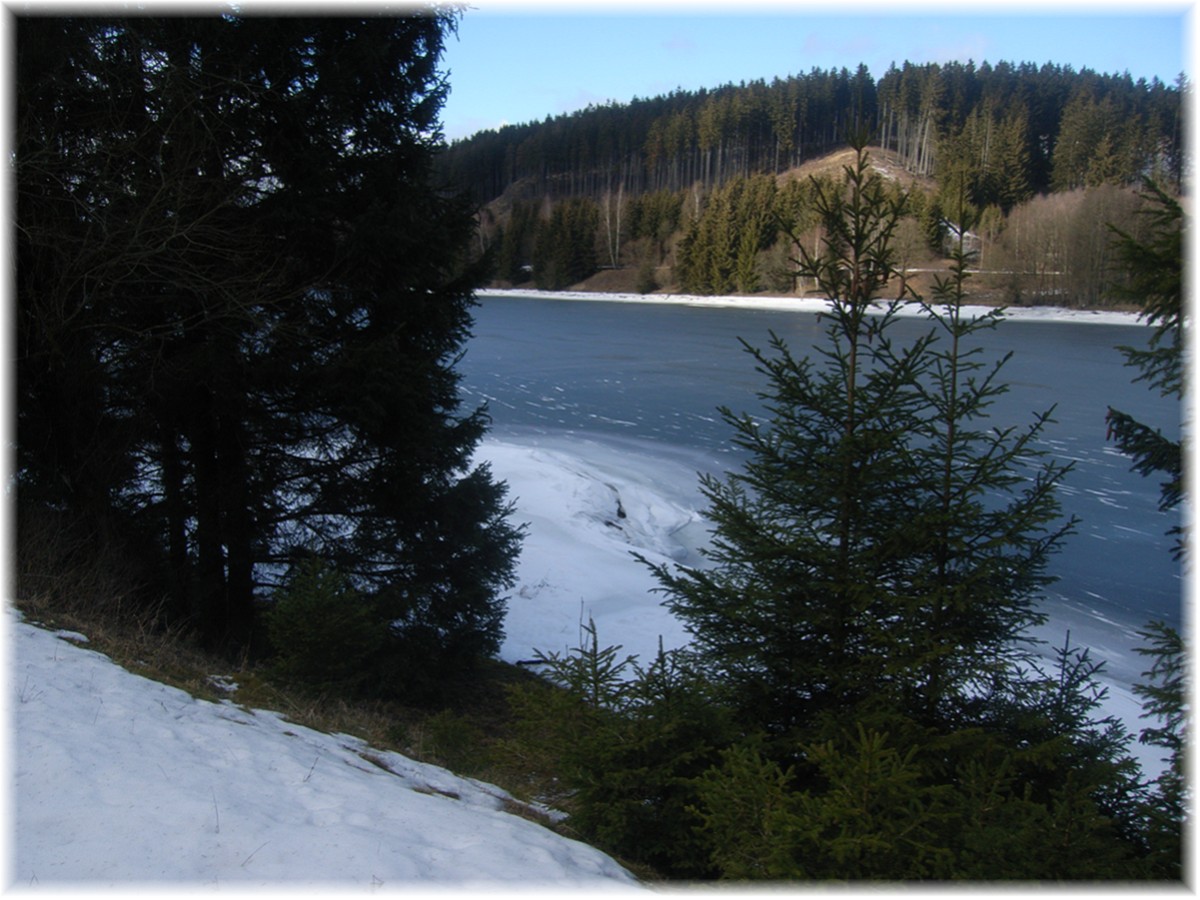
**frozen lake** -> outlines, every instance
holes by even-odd
[[[695,473],[735,470],[741,463],[717,406],[753,413],[760,409],[755,394],[765,385],[738,339],[765,347],[770,330],[785,338],[795,356],[824,340],[824,327],[812,312],[512,296],[484,296],[475,312],[474,336],[460,365],[467,406],[487,403],[494,422],[488,442],[502,442],[507,461],[519,447],[553,454],[557,463],[582,469],[596,466],[661,494],[682,509],[703,509]],[[1076,464],[1060,493],[1064,513],[1082,520],[1052,567],[1059,580],[1047,593],[1045,609],[1052,619],[1040,636],[1056,646],[1070,628],[1072,643],[1090,647],[1116,683],[1129,684],[1147,666],[1131,648],[1139,642],[1134,631],[1153,618],[1181,625],[1183,581],[1165,533],[1179,518],[1157,511],[1158,482],[1129,472],[1129,462],[1106,442],[1105,410],[1109,405],[1132,412],[1173,436],[1178,434],[1180,407],[1131,380],[1137,372],[1124,366],[1117,344],[1145,344],[1151,329],[1140,325],[1013,318],[980,338],[989,355],[1016,351],[1002,373],[1011,390],[992,407],[995,425],[1025,427],[1034,413],[1056,404],[1055,422],[1045,433],[1045,449]],[[537,623],[523,617],[522,602],[537,593],[526,583],[510,602],[510,655],[520,655],[519,644],[537,639]],[[674,521],[669,528],[681,544],[672,555],[684,559],[703,539],[703,522]],[[644,610],[647,632],[663,629],[653,596],[627,599]],[[897,323],[896,340],[927,330],[925,322],[914,318]],[[571,622],[578,620],[590,597],[569,598]],[[496,462],[497,477],[508,478],[504,465]]]

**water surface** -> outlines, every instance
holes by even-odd
[[[460,367],[467,404],[488,404],[497,436],[569,446],[571,439],[622,445],[679,462],[690,483],[676,486],[679,492],[695,492],[694,472],[726,472],[742,463],[718,407],[759,414],[758,392],[767,386],[741,342],[764,348],[773,332],[786,340],[794,356],[824,342],[824,324],[812,313],[515,297],[484,297],[476,310],[474,334]],[[1054,407],[1055,422],[1046,429],[1042,448],[1075,465],[1059,493],[1065,515],[1079,516],[1078,529],[1051,565],[1059,580],[1048,592],[1045,609],[1053,619],[1042,636],[1059,645],[1069,627],[1072,642],[1092,647],[1115,678],[1128,682],[1145,669],[1144,660],[1132,652],[1137,629],[1153,618],[1181,625],[1182,587],[1180,567],[1171,560],[1169,530],[1179,517],[1157,511],[1158,480],[1139,476],[1106,439],[1105,413],[1109,405],[1132,412],[1175,438],[1179,432],[1180,405],[1132,381],[1137,372],[1125,366],[1116,345],[1144,346],[1151,332],[1146,326],[1022,320],[1013,318],[978,338],[989,359],[1014,351],[1003,372],[1010,391],[992,407],[995,425],[1027,427],[1035,413]],[[898,320],[892,333],[898,344],[929,329],[920,319]]]

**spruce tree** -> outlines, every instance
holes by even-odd
[[[1036,601],[1048,582],[1044,564],[1073,524],[1061,518],[1053,492],[1068,468],[1043,457],[1035,447],[1050,410],[1022,429],[989,422],[989,406],[1005,389],[999,377],[1007,357],[988,363],[971,340],[1002,320],[998,312],[971,318],[963,308],[969,258],[960,241],[950,276],[937,281],[932,300],[918,303],[932,328],[901,348],[891,339],[900,301],[875,301],[889,287],[901,298],[911,295],[891,260],[890,236],[900,210],[871,175],[862,146],[841,194],[819,194],[826,240],[823,253],[801,256],[800,271],[819,280],[830,303],[829,345],[814,349],[823,366],[796,357],[775,337],[769,354],[750,348],[770,387],[763,394],[769,424],[724,411],[749,459],[740,472],[702,482],[715,528],[709,568],[656,568],[668,605],[691,631],[697,668],[715,681],[738,716],[743,735],[697,784],[697,810],[717,868],[731,877],[914,879],[943,878],[1136,878],[1138,791],[1121,723],[1095,715],[1102,692],[1088,654],[1064,645],[1053,668],[1041,664],[1025,631],[1042,619]]]
[[[534,279],[538,288],[544,290],[560,290],[585,279],[595,273],[598,267],[595,244],[599,213],[598,207],[591,199],[575,197],[554,203],[548,218],[538,221],[535,231],[533,254]]]
[[[1183,302],[1183,212],[1180,204],[1153,181],[1147,181],[1144,194],[1150,233],[1140,240],[1115,226],[1119,260],[1129,280],[1121,295],[1141,305],[1143,319],[1155,327],[1147,348],[1121,347],[1127,364],[1142,370],[1137,380],[1146,382],[1163,396],[1182,398],[1185,386],[1184,358],[1186,311]],[[1142,729],[1140,741],[1168,749],[1167,770],[1157,779],[1145,810],[1145,828],[1155,875],[1172,879],[1181,877],[1182,842],[1188,816],[1184,758],[1188,734],[1186,645],[1179,632],[1161,622],[1150,622],[1140,634],[1150,644],[1137,650],[1155,661],[1134,690],[1143,700],[1144,718],[1158,719],[1158,724]],[[1146,476],[1166,476],[1160,487],[1160,510],[1172,510],[1185,501],[1183,439],[1173,440],[1132,414],[1108,408],[1109,436],[1121,451],[1134,458],[1134,470]],[[1183,526],[1175,526],[1175,559],[1183,558],[1187,549]]]
[[[1149,205],[1143,211],[1148,223],[1148,234],[1143,240],[1115,226],[1110,226],[1116,237],[1118,262],[1128,279],[1117,294],[1141,306],[1141,317],[1154,328],[1147,348],[1121,347],[1127,365],[1142,370],[1134,381],[1144,381],[1163,396],[1184,397],[1184,356],[1186,315],[1183,303],[1183,212],[1179,203],[1154,182],[1148,181],[1143,194]],[[1109,437],[1121,451],[1134,458],[1134,470],[1144,475],[1159,474],[1167,479],[1161,484],[1160,510],[1174,509],[1184,499],[1182,440],[1172,440],[1156,428],[1139,420],[1135,414],[1108,408]],[[1177,528],[1176,556],[1181,555],[1184,548],[1182,530]]]
[[[1072,524],[1059,518],[1054,489],[1067,470],[1035,450],[1049,411],[1024,428],[986,427],[1006,358],[988,363],[971,341],[1003,318],[997,312],[974,319],[963,311],[969,259],[960,242],[950,276],[939,281],[929,303],[913,297],[896,268],[889,244],[902,204],[873,174],[862,146],[841,190],[817,189],[825,248],[796,262],[827,290],[829,343],[800,360],[775,336],[768,352],[746,347],[769,384],[762,394],[768,422],[722,410],[749,459],[740,471],[701,482],[716,527],[707,567],[654,567],[668,606],[689,627],[692,645],[627,680],[619,676],[616,647],[601,651],[596,640],[567,660],[544,659],[568,691],[558,707],[533,699],[523,713],[540,731],[552,722],[578,806],[571,820],[622,852],[678,872],[740,878],[871,879],[1131,878],[1143,874],[1138,836],[1139,797],[1121,723],[1094,715],[1103,693],[1088,655],[1064,644],[1052,667],[1040,663],[1023,631],[1041,620],[1035,601],[1048,580],[1043,566]],[[918,306],[931,328],[903,347],[892,339],[902,300],[878,301],[889,289]],[[682,710],[688,723],[711,721],[706,741],[671,716]]]
[[[471,326],[472,295],[485,270],[468,259],[474,229],[471,205],[435,184],[432,164],[441,145],[437,118],[448,87],[438,67],[443,39],[456,25],[458,14],[433,8],[399,16],[270,18],[238,15],[105,18],[19,17],[17,24],[16,138],[19,486],[25,499],[116,523],[157,578],[148,588],[213,646],[241,653],[258,632],[257,614],[293,561],[314,555],[331,562],[370,603],[391,660],[429,667],[496,649],[519,534],[505,521],[504,487],[471,460],[487,421],[483,410],[462,411],[455,365]]]
[[[951,254],[950,274],[936,277],[930,301],[921,301],[936,338],[928,344],[920,385],[922,412],[910,449],[919,484],[898,499],[908,536],[906,587],[909,604],[897,621],[906,634],[901,650],[892,657],[897,671],[905,671],[912,707],[927,722],[958,718],[992,691],[1021,676],[1017,665],[1034,653],[1027,629],[1046,620],[1038,608],[1041,590],[1054,580],[1045,573],[1048,561],[1075,523],[1061,518],[1055,491],[1071,467],[1049,458],[1037,445],[1054,409],[1041,412],[1024,428],[992,422],[989,407],[1009,389],[1001,378],[1012,351],[989,363],[977,341],[979,333],[1002,326],[1002,309],[972,315],[963,310],[973,253],[966,251],[965,236],[977,223],[960,203],[958,240]]]
[[[903,207],[871,171],[868,155],[860,145],[856,161],[846,169],[844,192],[816,191],[825,235],[822,253],[810,254],[801,246],[800,273],[817,280],[829,302],[827,344],[799,359],[774,335],[768,352],[747,347],[769,385],[762,395],[769,422],[722,410],[748,460],[739,472],[701,482],[716,532],[706,568],[655,568],[669,607],[688,627],[698,654],[749,721],[773,734],[814,733],[821,717],[897,715],[931,726],[981,716],[980,700],[1018,677],[1025,628],[1042,620],[1035,603],[1046,582],[1045,563],[1072,523],[1059,521],[1054,491],[1067,468],[1043,459],[1034,446],[1050,414],[1046,412],[1025,429],[987,426],[988,406],[1005,389],[998,379],[1003,360],[988,367],[969,344],[974,333],[999,321],[995,314],[973,320],[961,312],[968,258],[960,246],[952,276],[938,284],[935,300],[923,307],[934,327],[901,347],[891,337],[903,300],[912,296],[895,263],[892,238]]]
[[[898,280],[890,241],[902,211],[871,172],[867,155],[861,147],[855,164],[846,168],[846,193],[816,188],[825,231],[824,252],[812,256],[801,247],[800,273],[818,279],[829,300],[828,346],[815,349],[823,365],[794,357],[780,338],[772,336],[771,354],[746,346],[770,384],[762,397],[771,420],[768,428],[749,415],[721,411],[735,433],[734,444],[751,455],[743,470],[722,479],[707,475],[701,482],[716,529],[707,567],[695,569],[656,568],[670,610],[686,624],[697,652],[748,720],[775,734],[787,733],[823,712],[844,711],[886,692],[889,647],[879,641],[879,628],[894,616],[891,600],[904,561],[894,550],[906,543],[895,499],[909,487],[915,475],[906,465],[908,436],[918,427],[919,395],[915,388],[926,340],[897,351],[887,332],[897,312],[897,303],[875,305],[885,287]]]
[[[1190,795],[1186,770],[1186,757],[1189,744],[1188,685],[1188,659],[1184,642],[1179,632],[1161,622],[1150,622],[1139,634],[1149,645],[1135,649],[1140,653],[1153,659],[1152,667],[1142,674],[1146,681],[1134,686],[1134,692],[1143,698],[1144,718],[1156,719],[1159,723],[1142,728],[1139,738],[1141,743],[1160,747],[1168,751],[1166,770],[1157,778],[1144,808],[1144,838],[1148,846],[1152,877],[1179,879],[1183,874],[1182,864],[1185,834],[1189,824]]]
[[[554,801],[569,812],[569,826],[619,858],[653,866],[657,873],[681,878],[710,877],[714,872],[702,841],[696,835],[690,806],[696,801],[696,779],[718,760],[717,751],[729,742],[732,724],[726,708],[714,701],[706,681],[689,665],[687,653],[662,651],[645,667],[633,656],[620,657],[620,646],[601,648],[594,622],[581,628],[581,645],[566,655],[536,653],[536,660],[550,684],[524,685],[511,691],[509,698],[521,729],[533,743],[554,757],[553,779],[563,794]]]

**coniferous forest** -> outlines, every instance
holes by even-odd
[[[604,269],[626,268],[630,278],[596,282],[646,292],[661,288],[690,293],[791,293],[804,288],[787,259],[795,253],[779,223],[814,241],[816,226],[807,177],[795,177],[797,170],[844,148],[850,134],[865,134],[879,163],[889,164],[896,188],[911,195],[901,242],[909,265],[925,267],[944,259],[962,197],[976,214],[981,267],[996,273],[981,282],[998,302],[1097,307],[1111,302],[1106,274],[1111,259],[1102,222],[1124,220],[1139,205],[1134,190],[1147,175],[1177,193],[1184,167],[1184,81],[1170,85],[1044,63],[892,65],[877,82],[865,68],[821,71],[596,107],[546,120],[482,132],[450,146],[438,162],[443,176],[483,205],[483,241],[496,249],[498,284],[552,288],[571,286]],[[590,234],[580,228],[586,218],[595,220]],[[576,265],[563,268],[562,256],[573,256]],[[823,171],[836,179],[839,165]],[[562,228],[563,217],[580,224]]]
[[[435,125],[446,86],[437,64],[450,13],[394,19],[21,17],[17,20],[15,179],[17,194],[17,469],[20,529],[48,518],[96,543],[100,534],[123,545],[145,596],[161,601],[165,620],[188,625],[208,648],[258,654],[267,646],[267,611],[294,607],[307,617],[276,614],[275,641],[286,649],[317,645],[372,691],[415,690],[496,650],[502,633],[503,599],[520,536],[506,521],[505,487],[469,460],[487,425],[482,410],[461,410],[453,362],[469,332],[471,298],[481,270],[464,257],[473,231],[472,209],[432,188]]]
[[[453,735],[504,760],[512,790],[566,811],[565,832],[592,842],[651,879],[813,881],[1182,881],[1189,814],[1186,649],[1179,633],[1155,621],[1144,628],[1146,726],[1138,736],[1100,712],[1099,667],[1069,641],[1048,659],[1030,644],[1048,559],[1072,535],[1055,495],[1069,468],[1039,449],[1051,409],[1002,431],[986,423],[988,405],[1005,390],[1004,360],[984,365],[974,338],[1004,321],[966,308],[987,279],[1012,302],[1122,303],[1147,313],[1154,338],[1126,356],[1152,389],[1183,397],[1183,84],[1172,87],[1046,65],[903,65],[874,82],[863,67],[614,105],[444,145],[437,120],[448,87],[439,58],[462,13],[440,7],[399,17],[17,17],[14,147],[16,600],[24,611],[177,636],[257,677],[335,705],[437,709],[423,734]],[[763,378],[767,418],[720,409],[745,467],[700,482],[714,536],[705,566],[651,565],[663,602],[690,632],[692,644],[652,660],[623,659],[592,627],[575,653],[538,655],[536,670],[489,681],[522,539],[504,484],[473,456],[488,427],[487,409],[463,409],[456,366],[469,339],[476,291],[488,282],[553,288],[588,282],[602,272],[623,272],[642,290],[810,292],[829,301],[824,349],[746,345],[746,364]],[[1182,449],[1132,410],[1110,410],[1113,443],[1148,477],[1164,477],[1163,510],[1186,502]],[[892,330],[900,304],[917,304],[929,330],[905,345]],[[1166,772],[1147,779],[1129,752],[1134,739],[1163,749]],[[488,708],[477,730],[442,706],[454,692]]]

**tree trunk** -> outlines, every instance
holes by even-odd
[[[212,394],[208,388],[200,388],[189,435],[195,487],[195,504],[197,568],[196,589],[192,597],[194,614],[203,642],[210,647],[219,646],[225,635],[224,609],[226,596],[225,565],[221,531],[221,514],[220,465],[217,452],[217,425],[212,412]]]
[[[227,638],[235,647],[248,647],[252,635],[254,610],[253,541],[255,530],[248,486],[249,473],[240,418],[236,416],[220,416],[219,421],[219,455],[222,493],[223,535],[226,553],[226,574],[224,615]]]
[[[160,428],[160,441],[162,465],[162,476],[168,550],[168,565],[167,588],[177,613],[187,616],[191,582],[186,533],[187,510],[184,495],[184,467],[179,445],[179,434],[175,427],[163,423]]]

